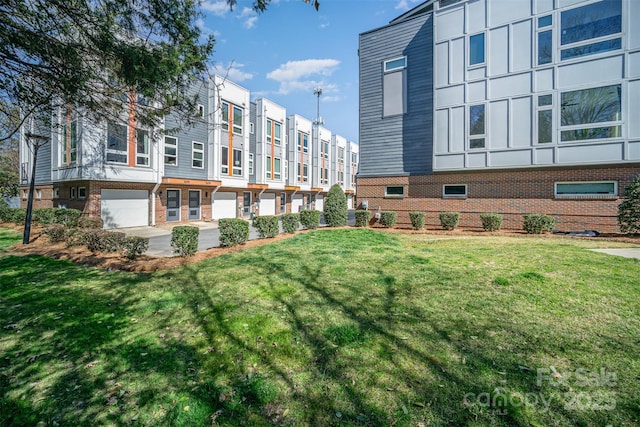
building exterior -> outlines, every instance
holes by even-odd
[[[321,180],[320,171],[327,177],[334,176],[330,154],[324,146],[326,141],[331,141],[332,133],[324,128],[319,129],[320,140],[314,139],[316,128],[311,121],[295,114],[288,118],[286,109],[266,99],[251,100],[249,90],[219,76],[214,76],[210,80],[197,83],[190,89],[203,102],[194,110],[193,125],[186,127],[173,115],[166,116],[160,129],[148,129],[136,122],[134,111],[144,100],[130,93],[124,105],[121,120],[92,121],[74,109],[54,112],[52,127],[36,132],[49,138],[49,143],[43,145],[38,154],[34,207],[65,207],[78,209],[88,216],[102,217],[106,228],[116,228],[232,218],[250,218],[252,214],[271,215],[298,211],[304,208],[322,208],[321,199],[334,181]],[[21,199],[25,206],[28,194],[28,179],[33,159],[25,136],[34,124],[34,120],[26,120],[21,145],[22,178]],[[343,189],[350,194],[355,193],[355,181],[343,182]]]
[[[617,206],[623,190],[640,171],[640,29],[633,24],[640,19],[640,2],[629,0],[443,0],[425,2],[384,26],[360,35],[360,172],[358,176],[358,199],[374,209],[399,211],[399,222],[408,223],[408,210],[427,210],[427,224],[439,226],[438,213],[444,211],[461,212],[461,226],[480,227],[479,213],[487,212],[503,213],[506,228],[521,228],[523,213],[543,213],[555,216],[558,229],[568,231],[591,229],[607,232],[617,231]]]

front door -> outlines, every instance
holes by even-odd
[[[248,217],[251,213],[251,192],[244,192],[243,197],[243,215]]]
[[[166,218],[167,222],[176,221],[180,221],[180,190],[167,190],[166,195]]]
[[[189,190],[189,213],[188,220],[196,220],[200,219],[200,190]]]

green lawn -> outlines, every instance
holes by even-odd
[[[361,228],[311,231],[286,240],[154,274],[108,272],[41,257],[0,253],[0,425],[164,425],[179,426],[230,425],[458,425],[535,426],[594,425],[631,426],[640,424],[640,261],[591,252],[588,247],[602,247],[602,242],[542,238],[458,237],[390,234]],[[0,250],[20,239],[19,234],[0,229]]]

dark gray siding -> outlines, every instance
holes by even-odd
[[[359,129],[360,157],[359,176],[409,175],[431,173],[433,138],[432,126],[433,98],[433,44],[432,40],[433,26],[431,13],[426,13],[416,17],[369,32],[360,35],[359,45],[360,117]],[[407,56],[406,82],[407,110],[405,114],[387,117],[383,117],[383,61],[400,57]]]
[[[165,120],[165,128],[170,136],[178,137],[178,157],[176,166],[170,165],[165,165],[165,169],[164,176],[176,178],[207,179],[208,164],[210,160],[208,157],[208,131],[206,119],[209,113],[207,98],[208,94],[206,84],[203,82],[194,84],[190,92],[190,95],[198,94],[198,102],[204,106],[204,117],[198,120],[194,125],[187,127],[183,126],[174,115],[167,116]],[[201,169],[192,167],[192,142],[198,142],[203,144],[204,150],[204,167]]]
[[[51,138],[49,138],[49,141],[39,147],[37,160],[36,163],[36,169],[35,182],[40,185],[45,184],[49,184],[53,181],[51,179],[52,159],[52,155]],[[29,169],[28,172],[29,176],[31,174],[31,170]],[[29,165],[29,168],[33,166]]]

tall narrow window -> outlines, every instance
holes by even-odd
[[[267,179],[271,179],[272,177],[272,160],[271,156],[266,156],[266,177]]]
[[[271,144],[273,140],[272,130],[273,126],[273,123],[271,119],[267,119],[266,124],[266,142],[269,144]]]
[[[112,123],[108,123],[107,136],[106,158],[107,162],[123,164],[128,164],[127,138],[127,126]]]
[[[542,65],[547,64],[552,62],[552,51],[553,53],[552,44],[552,30],[538,32],[538,65]]]
[[[407,111],[406,98],[406,78],[407,56],[391,59],[383,62],[383,117],[403,114]]]
[[[542,144],[545,143],[551,143],[553,140],[553,123],[552,119],[553,113],[552,106],[553,102],[552,99],[552,94],[547,94],[538,96],[537,116],[538,126],[538,143]]]
[[[281,124],[276,122],[275,124],[274,122],[274,128],[273,143],[278,146],[281,145]]]
[[[309,138],[308,134],[304,133],[303,136],[303,152],[306,153],[308,152],[309,146]]]
[[[192,167],[195,168],[200,168],[200,169],[204,168],[204,144],[197,142],[192,142]]]
[[[136,165],[141,166],[150,166],[150,159],[149,136],[149,132],[145,130],[137,129],[136,132]]]
[[[68,165],[72,164],[76,162],[77,154],[77,120],[72,120],[64,124],[62,131],[62,163]]]
[[[169,136],[164,136],[164,161],[166,165],[177,166],[177,138]]]
[[[484,33],[480,33],[469,37],[469,65],[474,65],[481,64],[485,62],[485,38]]]
[[[233,133],[238,135],[242,135],[243,131],[243,110],[240,108],[234,105],[233,110]]]
[[[221,102],[221,128],[226,131],[230,130],[229,129],[229,104],[225,101]]]
[[[233,163],[232,174],[235,176],[241,176],[242,174],[242,164],[243,154],[242,150],[237,149],[233,149]]]
[[[249,171],[249,175],[253,175],[254,173],[254,155],[253,153],[249,153],[248,166]]]
[[[277,180],[281,179],[281,159],[277,157],[275,158],[274,159],[274,179]]]
[[[485,107],[484,103],[479,105],[474,105],[469,107],[469,149],[485,148]]]
[[[303,182],[308,182],[308,170],[309,168],[307,163],[304,163],[303,168]]]
[[[222,145],[221,150],[221,173],[224,174],[228,174],[229,172],[229,151],[228,147]]]

